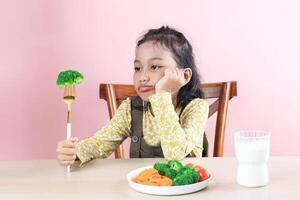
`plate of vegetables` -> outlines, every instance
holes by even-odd
[[[199,165],[195,165],[191,163],[185,164],[175,160],[171,160],[166,163],[157,162],[152,166],[145,167],[136,169],[132,171],[127,174],[127,179],[129,183],[130,187],[137,191],[144,193],[158,195],[177,195],[190,193],[198,191],[204,189],[208,184],[212,177],[212,174],[206,169]]]

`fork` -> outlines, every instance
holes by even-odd
[[[72,86],[68,86],[64,88],[64,101],[67,105],[67,140],[70,140],[71,138],[71,106],[75,99],[76,91],[75,92],[75,87],[73,84]],[[67,171],[69,174],[70,170],[70,165],[68,165],[67,167]]]

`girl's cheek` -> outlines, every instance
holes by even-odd
[[[153,71],[153,75],[158,79],[161,79],[164,75],[164,70],[160,69],[154,72]]]
[[[139,78],[135,73],[133,76],[133,83],[136,84],[138,82]]]

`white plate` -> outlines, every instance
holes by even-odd
[[[144,193],[156,195],[175,195],[186,194],[198,191],[204,189],[208,184],[212,177],[212,174],[207,170],[209,174],[209,178],[203,181],[196,183],[187,185],[177,186],[150,186],[136,183],[133,180],[138,174],[144,170],[149,168],[153,168],[152,166],[148,166],[148,167],[139,168],[132,171],[127,174],[127,179],[128,181],[130,186],[135,190]]]

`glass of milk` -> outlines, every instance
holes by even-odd
[[[269,182],[267,163],[269,157],[270,145],[270,133],[263,131],[250,130],[248,131],[239,131],[234,133],[234,137],[236,157],[238,161],[237,181],[240,185],[248,187],[258,187],[267,185]]]

